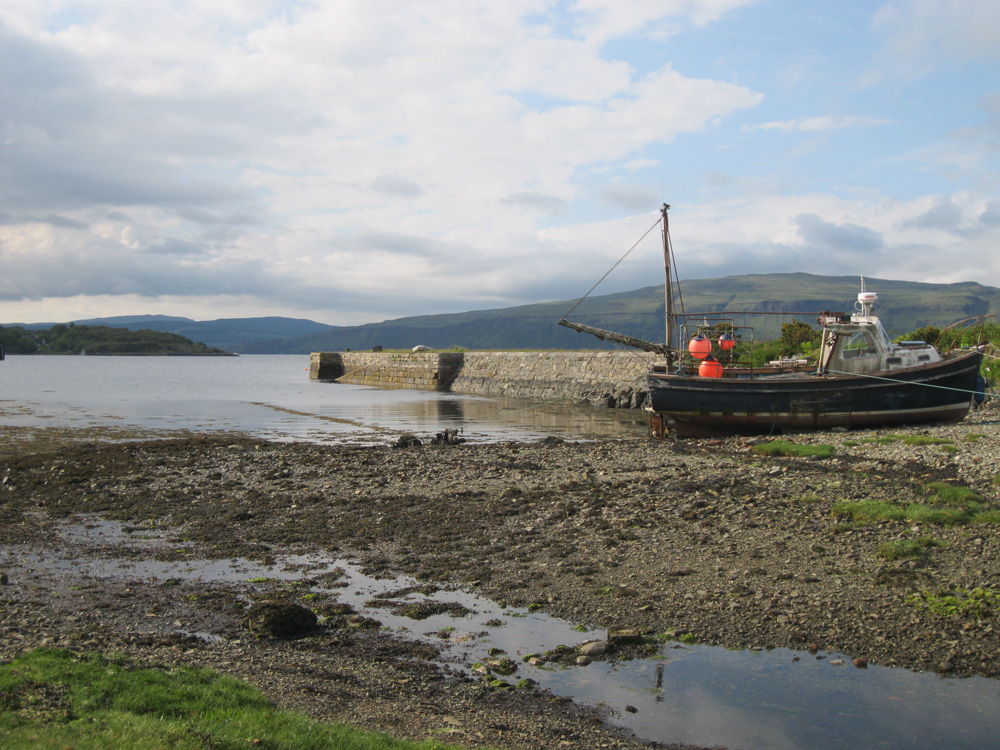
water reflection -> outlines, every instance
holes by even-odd
[[[429,437],[446,429],[459,429],[470,441],[533,440],[552,435],[570,438],[645,434],[645,413],[524,400],[485,398],[429,391],[394,390],[308,380],[307,358],[277,355],[233,358],[80,357],[9,357],[0,368],[0,412],[9,426],[142,429],[150,430],[237,431],[276,440],[303,440],[327,443],[375,444],[392,442],[406,431]]]
[[[1000,682],[983,678],[953,679],[876,666],[857,670],[846,656],[838,666],[835,654],[814,654],[778,649],[768,652],[738,651],[672,642],[664,643],[656,657],[623,662],[597,661],[585,667],[531,666],[522,660],[529,654],[601,638],[604,632],[578,630],[571,623],[522,609],[508,608],[461,590],[411,591],[420,583],[408,577],[375,580],[348,561],[321,556],[285,556],[274,566],[243,559],[169,562],[150,559],[157,545],[182,546],[167,533],[123,529],[115,521],[65,525],[59,533],[67,543],[60,554],[7,547],[0,555],[0,565],[8,569],[35,567],[62,574],[128,580],[178,578],[185,581],[251,587],[265,584],[254,581],[314,581],[310,586],[296,588],[300,594],[311,591],[333,596],[408,637],[428,640],[443,649],[447,661],[467,670],[476,662],[485,662],[491,649],[501,648],[519,667],[511,682],[530,677],[552,693],[610,709],[613,720],[647,739],[703,745],[782,750],[833,750],[848,747],[871,747],[919,749],[995,747],[1000,731]],[[432,601],[462,605],[468,613],[460,618],[442,613],[417,621],[401,616],[392,607],[402,601]],[[70,546],[73,542],[94,545],[126,544],[135,551],[148,550],[149,556],[138,561],[74,555]],[[338,568],[345,574],[336,580],[347,587],[325,588],[314,580]]]

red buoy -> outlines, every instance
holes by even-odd
[[[722,377],[723,372],[723,368],[721,363],[713,357],[709,355],[703,359],[699,366],[699,375],[702,377]]]
[[[719,346],[722,351],[730,351],[735,347],[736,343],[734,336],[730,333],[725,333],[720,336],[718,342]]]
[[[689,343],[689,351],[692,356],[698,359],[703,359],[711,353],[712,346],[712,342],[703,335],[699,334],[693,337]]]

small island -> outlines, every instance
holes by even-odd
[[[149,356],[237,356],[233,353],[224,351],[173,333],[144,329],[137,331],[117,327],[80,325],[69,323],[56,325],[44,330],[33,330],[15,326],[0,327],[0,345],[7,354],[21,354]]]

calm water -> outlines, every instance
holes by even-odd
[[[369,443],[392,442],[404,431],[429,436],[450,428],[458,428],[469,441],[530,440],[552,435],[567,437],[645,434],[645,414],[609,410],[411,390],[391,390],[309,380],[307,355],[270,355],[231,357],[144,357],[12,356],[0,363],[0,414],[6,424],[32,426],[122,427],[156,430],[233,430],[278,440]]]

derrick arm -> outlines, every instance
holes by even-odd
[[[612,341],[649,352],[661,354],[667,356],[670,351],[669,347],[663,344],[648,341],[618,333],[582,324],[570,322],[564,318],[559,320],[558,324],[579,332],[588,333],[597,337],[602,340]]]

